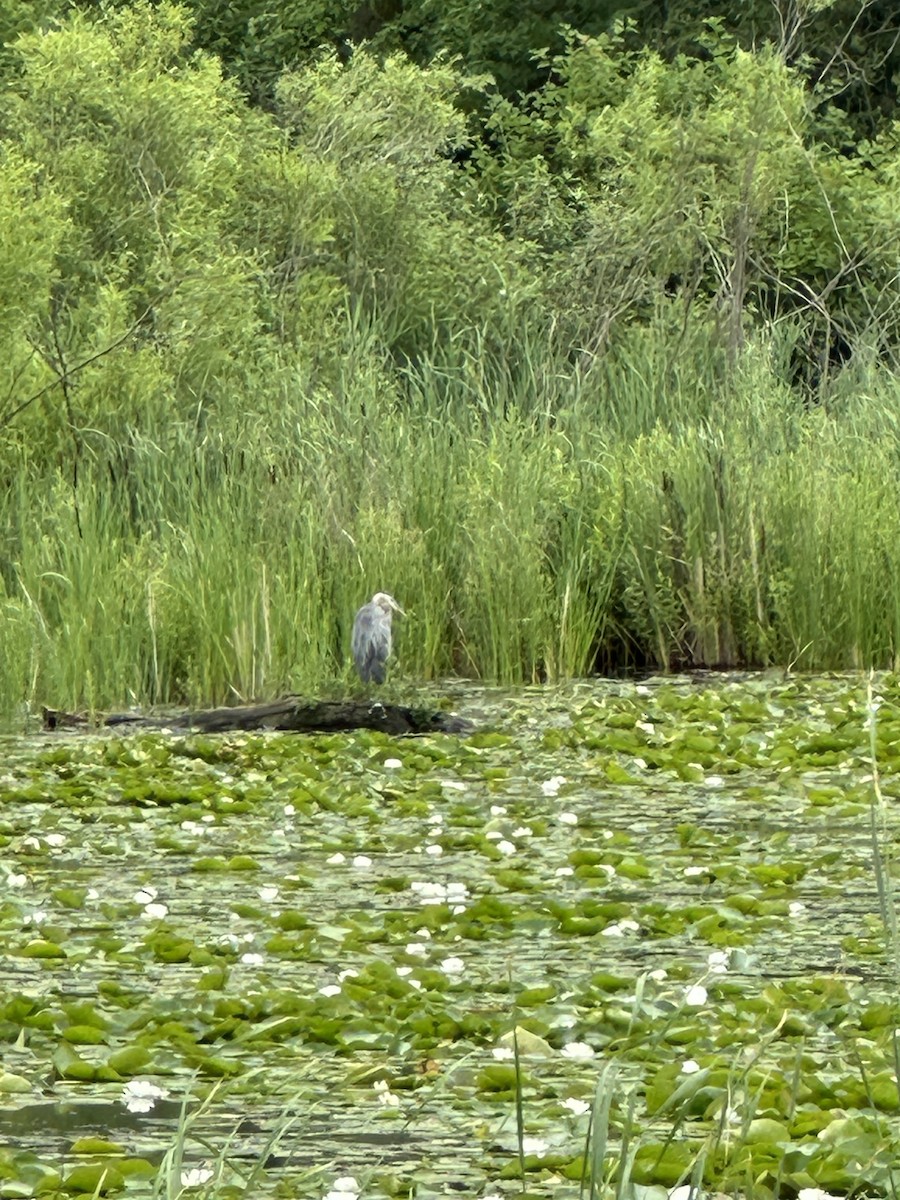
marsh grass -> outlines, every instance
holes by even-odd
[[[306,371],[248,369],[245,400],[177,422],[150,413],[145,427],[82,435],[76,481],[70,465],[18,447],[5,450],[11,483],[0,497],[5,538],[0,556],[0,706],[8,714],[44,701],[68,707],[217,702],[350,684],[347,649],[353,613],[377,588],[391,590],[411,614],[397,625],[394,683],[457,674],[509,683],[550,680],[637,666],[794,664],[800,668],[890,667],[897,663],[900,632],[900,464],[896,382],[871,370],[854,394],[837,389],[818,406],[804,406],[779,381],[771,348],[760,341],[728,373],[700,339],[644,330],[596,362],[573,361],[530,331],[505,355],[474,332],[398,368],[368,326],[349,331],[342,361]]]

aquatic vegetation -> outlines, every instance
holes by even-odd
[[[0,788],[0,945],[10,965],[0,992],[0,1173],[9,1194],[392,1196],[462,1187],[466,1192],[576,1197],[584,1186],[652,1200],[690,1188],[762,1200],[802,1193],[891,1195],[898,1183],[897,960],[891,936],[896,821],[890,807],[900,790],[900,686],[893,676],[875,679],[873,699],[860,678],[771,676],[588,683],[514,696],[469,688],[461,697],[482,731],[468,739],[266,735],[7,738]],[[873,748],[881,807],[873,808]]]

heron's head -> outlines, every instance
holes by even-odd
[[[373,595],[372,604],[381,609],[384,613],[389,614],[393,610],[405,616],[405,612],[392,596],[386,593],[380,592]]]

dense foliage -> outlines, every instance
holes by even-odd
[[[7,534],[1,554],[4,703],[53,693],[58,702],[202,698],[321,683],[340,672],[354,604],[384,586],[411,607],[400,663],[416,676],[456,670],[510,681],[632,665],[712,663],[893,664],[900,646],[897,391],[900,128],[892,117],[898,18],[887,3],[716,4],[701,18],[681,5],[497,5],[307,0],[278,4],[1,2],[0,496]]]

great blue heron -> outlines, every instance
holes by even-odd
[[[392,611],[405,615],[404,611],[390,595],[380,592],[374,595],[371,601],[361,607],[356,614],[353,627],[351,646],[352,655],[361,679],[366,682],[384,683],[386,675],[386,663],[392,648]]]

